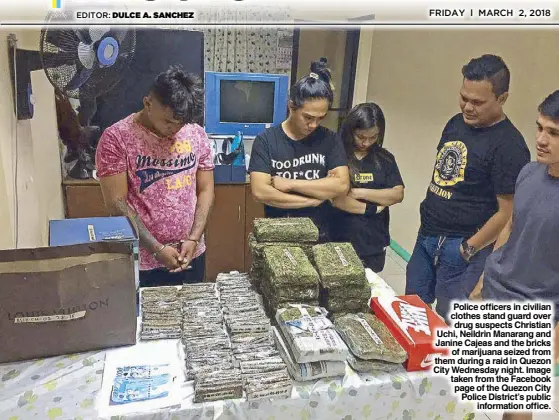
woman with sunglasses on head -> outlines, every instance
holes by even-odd
[[[389,224],[389,207],[402,201],[404,197],[404,185],[394,156],[383,148],[385,129],[385,119],[381,109],[376,103],[363,103],[354,107],[347,116],[342,126],[341,133],[348,161],[351,187],[349,194],[335,198],[332,202],[334,206],[330,219],[331,240],[338,242],[351,242],[366,268],[378,273],[384,269],[386,254],[386,247],[390,245]]]

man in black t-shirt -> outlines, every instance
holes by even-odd
[[[418,294],[428,305],[437,300],[436,311],[448,321],[451,300],[467,300],[483,271],[485,260],[492,250],[492,246],[511,216],[516,179],[523,166],[529,162],[530,154],[524,139],[521,134],[503,112],[503,106],[508,96],[510,73],[502,59],[493,55],[484,55],[469,62],[461,71],[464,77],[460,95],[461,113],[451,118],[444,129],[438,147],[433,176],[420,210],[421,226],[413,253],[407,267],[406,294]]]
[[[325,127],[319,127],[308,136],[298,140],[294,140],[287,135],[281,125],[265,131],[256,138],[252,149],[249,169],[253,191],[256,191],[256,199],[265,203],[265,217],[310,217],[320,229],[322,240],[326,240],[326,220],[329,203],[323,201],[340,194],[335,191],[315,189],[316,181],[325,180],[332,184],[338,180],[333,177],[328,178],[329,172],[338,170],[347,171],[345,153],[340,139],[335,133]],[[259,179],[263,174],[268,175],[271,183],[268,192],[269,196],[258,196],[258,189],[261,185]],[[342,177],[340,178],[340,192],[345,188]],[[298,191],[297,186],[302,186]]]
[[[265,217],[310,217],[319,229],[322,243],[328,239],[327,226],[327,218],[330,207],[329,200],[346,193],[349,188],[349,173],[345,152],[340,138],[336,133],[319,125],[326,116],[333,99],[329,71],[321,67],[326,62],[314,63],[311,74],[300,79],[291,89],[289,104],[289,117],[279,125],[268,129],[256,137],[252,148],[249,167],[252,194],[256,200],[265,204]]]

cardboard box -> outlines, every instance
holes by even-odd
[[[375,314],[389,329],[400,344],[408,353],[408,359],[404,365],[407,371],[429,370],[434,363],[435,356],[448,355],[448,350],[434,347],[436,340],[435,330],[439,328],[449,328],[445,322],[427,305],[417,295],[391,296],[375,297],[371,299],[370,306]]]
[[[53,356],[133,344],[136,344],[136,299],[134,273],[133,242],[114,243],[100,242],[88,244],[32,249],[6,250],[0,252],[0,363]]]
[[[57,220],[51,220],[49,223],[49,246],[63,246],[99,242],[132,242],[134,245],[134,263],[136,288],[139,289],[139,242],[134,229],[127,217],[120,216],[118,217],[107,217],[81,218]]]

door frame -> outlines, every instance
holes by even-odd
[[[360,32],[360,28],[343,28],[346,33],[346,40],[344,62],[341,86],[340,87],[340,106],[335,108],[332,107],[328,110],[340,113],[338,120],[338,130],[340,129],[344,117],[348,114],[352,107],[359,46]],[[293,36],[292,60],[290,84],[292,86],[296,83],[297,77],[300,34],[300,27],[295,26]]]

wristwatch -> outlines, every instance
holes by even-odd
[[[462,243],[462,247],[464,254],[466,254],[468,262],[477,252],[476,248],[472,246],[467,243],[467,239],[463,239],[465,240]]]

